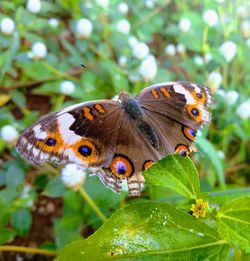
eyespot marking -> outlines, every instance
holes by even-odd
[[[126,156],[121,154],[115,154],[115,155],[111,162],[110,167],[111,172],[117,177],[123,179],[128,178],[133,175],[134,171],[134,166],[130,159]]]
[[[154,161],[150,160],[146,160],[143,164],[142,169],[144,172],[146,170],[153,165]]]
[[[102,114],[106,113],[104,112],[106,111],[102,108],[104,107],[99,104],[95,104],[94,106],[97,111]]]
[[[182,128],[182,132],[186,138],[190,140],[190,141],[194,141],[197,133],[197,131],[189,128],[183,125]]]
[[[195,120],[195,122],[199,123],[203,121],[204,120],[203,118],[202,111],[194,104],[190,105],[187,105],[186,107],[187,111],[191,118]]]
[[[88,120],[93,121],[94,119],[93,115],[91,113],[91,109],[88,107],[84,107],[86,108],[83,108],[84,115]]]
[[[199,103],[205,103],[207,101],[207,97],[205,92],[203,91],[198,92],[194,91],[192,93],[193,98]]]
[[[78,149],[78,152],[85,157],[87,157],[91,155],[92,153],[92,148],[88,147],[90,146],[82,145],[84,146],[80,146]]]
[[[170,93],[163,87],[161,89],[160,87],[161,94],[162,92],[165,97],[170,97]]]
[[[180,145],[177,145],[175,149],[175,153],[176,153],[180,155],[185,157],[189,155],[191,151],[190,150],[187,146],[183,144],[178,144]]]
[[[43,142],[48,146],[55,146],[57,141],[55,140],[57,139],[51,138],[50,137],[48,138]]]
[[[159,98],[159,96],[157,90],[153,89],[151,92],[154,97],[155,98]]]

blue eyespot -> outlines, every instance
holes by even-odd
[[[190,129],[189,130],[190,135],[193,135],[191,136],[196,137],[197,131]]]
[[[185,156],[183,157],[187,156],[187,154],[185,150],[183,149],[182,150],[181,149],[179,153],[181,156]]]
[[[44,143],[49,146],[55,146],[56,144],[56,140],[52,138],[48,138]]]
[[[191,111],[191,112],[194,116],[198,116],[199,115],[199,111],[195,108],[194,107]]]
[[[201,93],[197,93],[196,96],[198,99],[202,99],[202,94]]]
[[[84,146],[80,146],[78,149],[78,152],[85,157],[90,156],[92,153],[92,149],[89,147],[85,145]]]
[[[125,164],[123,163],[125,162],[119,161],[118,161],[116,165],[116,170],[118,174],[122,175],[126,173],[127,169]]]

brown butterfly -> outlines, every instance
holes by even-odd
[[[115,191],[120,193],[122,186],[122,181],[127,179],[129,195],[139,195],[144,183],[142,172],[158,160],[168,154],[177,153],[186,156],[191,152],[196,134],[203,124],[208,124],[211,118],[208,109],[212,102],[211,92],[205,87],[194,83],[176,81],[157,84],[144,89],[134,98],[126,92],[120,92],[118,101],[108,100],[89,101],[71,106],[54,113],[42,119],[24,131],[17,143],[17,150],[23,157],[34,164],[40,164],[44,162],[53,162],[57,164],[64,164],[70,161],[89,170],[99,176],[103,183]]]

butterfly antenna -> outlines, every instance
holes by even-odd
[[[96,76],[96,77],[101,79],[105,82],[110,85],[114,88],[119,91],[122,91],[112,83],[100,75],[98,74],[86,67],[86,65],[82,64],[80,64],[81,66],[82,67]]]

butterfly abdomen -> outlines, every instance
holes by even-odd
[[[154,148],[158,149],[159,147],[159,140],[154,130],[151,126],[147,120],[146,116],[142,110],[136,99],[130,98],[129,99],[122,101],[122,105],[126,113],[130,119],[134,120],[135,123],[145,138]]]

